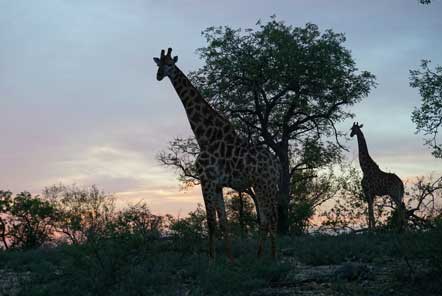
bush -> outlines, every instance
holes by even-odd
[[[169,217],[169,234],[173,240],[176,247],[181,250],[189,252],[194,252],[200,249],[202,240],[203,241],[207,238],[208,232],[205,212],[203,209],[201,204],[199,204],[196,210],[189,213],[189,216],[185,218],[175,218]]]

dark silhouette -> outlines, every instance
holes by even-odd
[[[361,183],[366,200],[368,202],[369,222],[369,230],[375,230],[375,221],[373,207],[375,197],[388,195],[395,203],[399,212],[399,221],[397,221],[399,229],[402,229],[404,224],[405,206],[403,202],[404,190],[404,186],[402,181],[396,174],[383,172],[372,158],[370,157],[364,135],[361,130],[363,126],[362,124],[354,123],[351,129],[350,137],[357,136],[359,153],[359,162],[363,173],[363,177]]]
[[[213,108],[209,104],[176,65],[178,58],[170,56],[173,49],[169,48],[167,54],[162,49],[160,58],[153,58],[158,67],[157,79],[161,80],[165,77],[169,77],[184,106],[190,124],[200,148],[200,152],[196,161],[196,166],[200,181],[206,209],[209,234],[209,256],[214,258],[214,239],[217,215],[226,244],[226,251],[228,256],[232,261],[231,245],[223,196],[223,187],[230,187],[241,193],[253,187],[256,198],[256,206],[260,219],[260,236],[258,250],[258,256],[262,255],[264,242],[268,234],[270,234],[272,249],[272,256],[276,257],[277,199],[280,167],[278,161],[270,151],[262,146],[250,145],[248,141],[239,136],[232,124]]]

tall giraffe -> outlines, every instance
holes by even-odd
[[[243,192],[252,187],[256,196],[255,203],[259,217],[260,229],[260,235],[258,247],[258,256],[262,255],[264,242],[268,234],[270,235],[272,256],[276,258],[276,245],[277,199],[280,169],[278,160],[267,148],[250,144],[238,135],[231,123],[213,108],[209,104],[186,76],[176,65],[178,58],[170,56],[173,49],[169,48],[167,54],[162,49],[160,58],[153,58],[158,67],[157,80],[161,81],[166,75],[170,80],[182,102],[192,129],[200,148],[200,153],[196,161],[196,166],[200,177],[202,192],[206,210],[209,234],[209,257],[214,258],[214,237],[216,225],[216,215],[218,216],[219,224],[224,236],[227,256],[233,261],[223,194],[223,187],[229,187],[239,192]]]
[[[404,186],[402,181],[396,174],[383,172],[371,157],[370,157],[364,135],[360,129],[364,126],[357,123],[353,123],[350,135],[352,138],[355,134],[358,140],[359,162],[363,173],[363,177],[361,183],[364,194],[368,203],[369,219],[369,230],[373,230],[375,227],[375,223],[373,206],[375,197],[389,195],[398,208],[399,214],[397,223],[400,230],[404,225],[405,206],[403,202],[404,190]]]

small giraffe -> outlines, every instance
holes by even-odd
[[[153,58],[159,68],[157,74],[157,80],[161,81],[166,75],[171,81],[184,106],[190,124],[200,148],[200,153],[196,161],[196,165],[200,179],[207,217],[209,234],[209,256],[214,259],[214,238],[217,214],[219,223],[224,236],[227,256],[233,261],[223,194],[223,187],[229,187],[239,192],[243,192],[250,188],[254,190],[256,198],[255,203],[259,217],[260,229],[260,235],[258,249],[258,256],[262,256],[264,241],[270,233],[272,257],[276,257],[276,245],[277,199],[279,180],[279,163],[276,157],[266,148],[249,144],[246,140],[239,136],[230,122],[214,109],[213,109],[182,71],[176,66],[177,56],[172,58],[171,53],[173,49],[169,48],[167,54],[162,49],[160,58]]]
[[[396,174],[383,172],[371,157],[370,157],[365,139],[361,129],[363,126],[362,124],[354,123],[351,129],[350,137],[357,136],[359,153],[359,160],[361,168],[363,172],[363,177],[361,183],[364,194],[368,203],[369,219],[369,230],[374,230],[375,226],[374,212],[373,207],[375,197],[388,195],[392,199],[399,209],[400,216],[404,215],[405,206],[403,202],[404,190],[404,186],[402,181]],[[404,226],[403,223],[406,218],[399,217],[398,225],[400,230]]]

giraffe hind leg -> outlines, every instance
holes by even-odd
[[[257,252],[258,257],[262,257],[264,252],[264,248],[267,237],[270,237],[271,249],[271,254],[272,258],[276,259],[277,250],[276,247],[276,234],[277,224],[276,222],[269,213],[265,213],[262,217],[260,227],[259,239],[258,244],[258,254]]]
[[[262,257],[263,255],[264,247],[267,236],[268,230],[268,225],[265,225],[261,224],[259,228],[260,228],[259,232],[258,249],[257,255],[258,257]]]
[[[256,208],[259,208],[260,218],[260,233],[258,245],[258,255],[260,258],[263,254],[264,245],[267,238],[270,234],[271,249],[271,253],[272,257],[276,258],[276,238],[277,216],[276,191],[270,190],[271,186],[265,187],[261,186],[257,186],[257,191],[256,189],[258,203]]]
[[[370,197],[368,203],[368,207],[369,221],[369,225],[368,227],[370,231],[371,231],[375,230],[375,226],[374,209],[374,202],[372,197]]]

